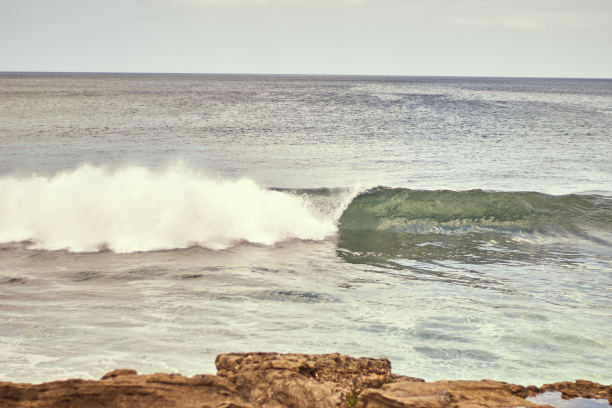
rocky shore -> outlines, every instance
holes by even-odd
[[[134,370],[120,369],[107,373],[99,381],[74,379],[37,384],[0,382],[0,407],[7,408],[27,407],[156,408],[180,407],[189,408],[290,408],[323,407],[327,408],[442,407],[543,407],[524,398],[548,391],[559,391],[564,398],[589,398],[606,399],[612,405],[612,386],[599,384],[584,380],[526,387],[492,380],[426,382],[421,379],[391,373],[391,364],[387,359],[355,358],[338,354],[315,355],[266,353],[233,353],[219,355],[216,359],[217,375],[198,375],[188,378],[178,374],[163,374],[139,375]]]

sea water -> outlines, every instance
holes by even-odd
[[[343,354],[390,358],[395,372],[432,380],[490,378],[528,385],[581,378],[612,383],[612,80],[468,78],[103,74],[4,74],[0,74],[0,380],[36,382],[73,377],[94,378],[121,366],[144,372],[214,373],[214,355],[225,352],[264,351]]]

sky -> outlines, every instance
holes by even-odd
[[[0,0],[0,71],[233,73],[461,76],[566,77],[612,78],[612,0],[73,0]]]

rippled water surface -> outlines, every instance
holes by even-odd
[[[189,375],[214,371],[214,355],[229,351],[332,352],[390,358],[395,372],[427,378],[489,378],[531,385],[582,378],[611,384],[612,380],[612,80],[153,75],[1,74],[0,87],[0,379],[30,382],[72,377],[95,378],[116,367],[131,367],[141,372],[176,371]]]

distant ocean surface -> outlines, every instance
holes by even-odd
[[[96,378],[117,367],[132,368],[142,372],[214,373],[214,355],[225,352],[264,351],[343,354],[390,358],[395,372],[427,379],[494,379],[532,385],[579,378],[612,384],[612,80],[386,77],[99,74],[2,74],[0,83],[0,380],[37,382],[74,377]]]

